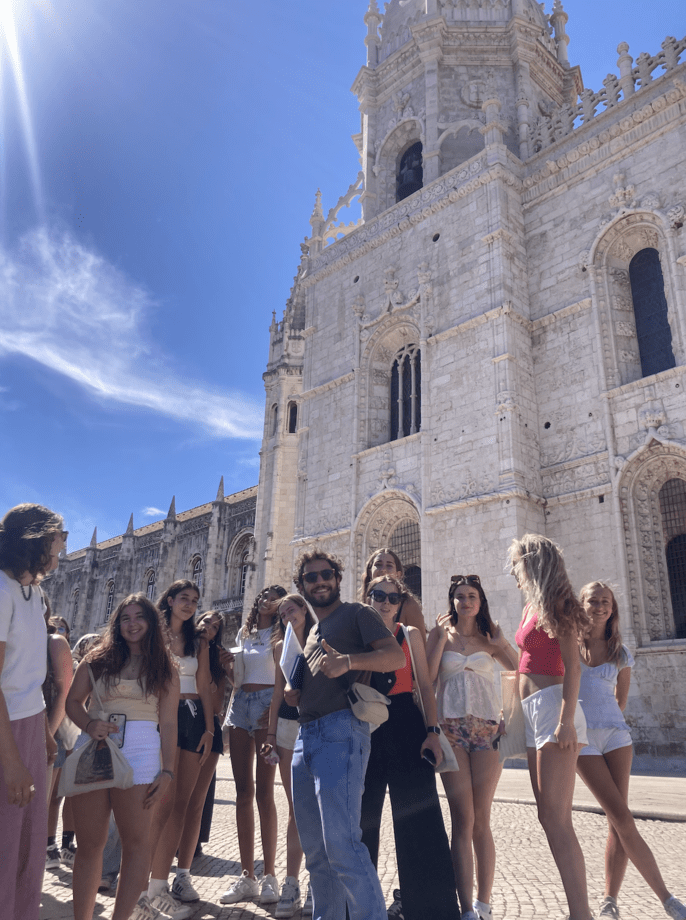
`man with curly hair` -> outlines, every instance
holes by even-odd
[[[293,797],[295,816],[311,880],[315,917],[325,920],[342,920],[347,905],[350,920],[386,920],[387,913],[378,877],[361,837],[360,816],[364,780],[370,749],[370,724],[357,719],[348,705],[347,690],[356,681],[367,682],[370,671],[389,672],[404,666],[404,653],[373,608],[363,604],[341,602],[340,592],[343,565],[335,556],[316,550],[300,555],[293,578],[300,593],[313,607],[319,619],[318,627],[310,632],[304,650],[306,664],[301,691],[287,691],[286,700],[299,707],[300,729],[292,760]]]

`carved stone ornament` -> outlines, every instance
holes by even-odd
[[[650,192],[642,198],[640,203],[642,208],[649,210],[658,210],[661,205],[661,200],[659,194],[655,192]]]
[[[460,96],[464,104],[472,108],[480,110],[484,100],[487,98],[487,83],[477,80],[473,80],[464,83],[460,91]]]
[[[639,423],[642,428],[650,433],[656,433],[658,428],[666,423],[667,419],[666,414],[662,400],[657,399],[647,402],[640,408],[638,413]]]
[[[618,173],[613,176],[613,181],[616,188],[608,200],[611,207],[618,209],[634,208],[638,205],[635,196],[635,187],[632,185],[626,185],[626,176],[622,173]]]
[[[677,229],[683,224],[685,216],[685,210],[683,204],[676,204],[667,211],[667,218],[672,228]]]
[[[392,533],[399,523],[409,520],[419,524],[419,515],[416,505],[408,496],[396,491],[386,490],[367,501],[359,515],[355,530],[356,570],[362,572],[367,557],[372,552],[388,544]]]

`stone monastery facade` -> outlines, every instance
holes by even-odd
[[[289,585],[295,555],[317,544],[345,560],[344,598],[356,595],[365,558],[376,548],[391,544],[411,569],[430,626],[445,608],[450,574],[479,572],[495,617],[512,639],[521,612],[522,598],[504,568],[508,543],[528,530],[545,534],[562,544],[574,586],[599,578],[617,584],[624,640],[637,657],[628,706],[639,764],[659,756],[686,766],[686,133],[686,39],[667,38],[658,52],[632,58],[626,44],[619,44],[617,67],[598,92],[584,88],[581,72],[567,60],[567,16],[558,0],[549,15],[533,0],[390,0],[383,11],[371,0],[365,18],[367,60],[352,85],[361,105],[360,174],[326,216],[318,195],[292,293],[282,318],[271,325],[264,430],[255,527],[257,572],[249,592],[274,581]],[[357,196],[362,206],[360,223],[341,224],[337,214]]]
[[[257,487],[251,488],[225,497],[222,477],[215,501],[176,514],[174,498],[165,519],[134,529],[132,514],[126,534],[98,543],[95,530],[90,546],[67,555],[61,560],[58,570],[43,583],[55,614],[64,616],[72,628],[72,642],[83,634],[99,631],[106,623],[112,611],[129,593],[144,592],[153,602],[169,584],[177,579],[191,579],[201,588],[200,610],[217,609],[226,615],[225,641],[228,645],[240,626],[246,589],[252,591],[254,544],[254,523]]]

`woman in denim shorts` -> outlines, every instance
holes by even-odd
[[[271,641],[276,618],[276,603],[287,593],[283,587],[276,585],[263,589],[257,596],[247,620],[239,635],[244,671],[241,686],[236,686],[232,669],[228,676],[234,684],[234,691],[224,725],[228,733],[229,750],[236,787],[236,813],[242,874],[221,897],[221,902],[227,904],[258,898],[261,905],[275,904],[280,896],[275,871],[277,820],[273,788],[276,768],[259,757],[254,780],[255,754],[267,740],[269,709],[274,688],[275,668]],[[257,802],[260,821],[264,867],[264,875],[260,884],[254,875],[254,798]]]

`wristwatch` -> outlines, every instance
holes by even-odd
[[[428,733],[433,733],[437,735],[441,735],[441,730],[439,726],[435,725],[433,726],[427,726],[426,730],[428,735]]]

